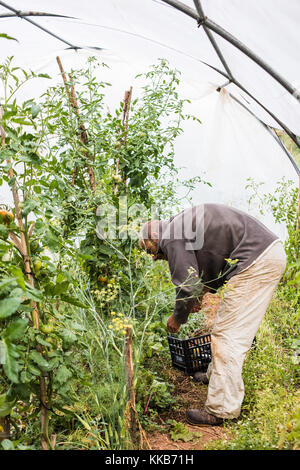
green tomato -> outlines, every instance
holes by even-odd
[[[54,329],[54,325],[49,323],[47,324],[43,324],[40,326],[40,330],[46,334],[50,334],[53,330]]]
[[[42,261],[40,259],[36,259],[34,262],[34,268],[35,272],[41,271],[40,270],[42,267]]]
[[[30,249],[32,254],[33,254],[39,251],[40,247],[39,242],[36,240],[30,242]]]
[[[118,175],[112,175],[112,179],[116,182],[114,183],[120,183],[122,182],[122,178]]]

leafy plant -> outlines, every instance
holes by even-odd
[[[180,422],[178,422],[174,420],[168,420],[167,422],[170,426],[170,434],[171,438],[174,442],[181,441],[186,442],[193,441],[195,438],[200,439],[203,435],[199,432],[190,431],[188,427],[184,424]]]
[[[30,100],[20,104],[17,99],[18,90],[29,81],[48,78],[44,73],[37,75],[14,66],[12,57],[1,65],[0,72],[4,93],[1,103],[1,184],[7,184],[13,199],[13,207],[4,206],[0,211],[0,313],[1,335],[0,349],[2,366],[0,376],[1,414],[4,419],[10,418],[15,430],[26,419],[31,441],[34,447],[41,432],[43,448],[53,448],[56,434],[63,435],[65,428],[72,428],[74,439],[69,446],[81,442],[89,448],[123,448],[130,445],[126,424],[128,401],[126,380],[124,372],[124,331],[112,321],[112,312],[121,312],[122,322],[131,321],[134,329],[136,380],[142,376],[145,358],[161,353],[165,334],[162,321],[168,310],[174,290],[167,281],[164,268],[160,264],[152,271],[148,259],[134,247],[135,239],[119,236],[129,230],[122,218],[122,201],[127,201],[129,227],[138,223],[139,216],[134,207],[142,203],[142,217],[149,216],[151,203],[165,197],[165,210],[169,211],[177,182],[174,161],[174,139],[181,133],[180,122],[191,117],[184,113],[184,101],[178,95],[179,72],[171,70],[167,62],[162,60],[143,76],[146,81],[142,96],[130,101],[130,113],[124,114],[124,101],[114,113],[106,112],[104,92],[109,83],[99,83],[94,76],[95,67],[104,66],[91,57],[85,70],[72,71],[62,85],[49,88],[39,100]],[[97,213],[98,207],[107,207],[107,213],[115,215],[118,227],[115,239],[102,239],[97,236],[96,227],[102,215]],[[164,407],[171,402],[169,387],[158,377],[152,376],[153,406]],[[188,190],[202,179],[194,179],[184,183]],[[41,431],[35,418],[39,413],[41,420]],[[14,445],[19,446],[16,431]]]
[[[252,193],[249,198],[248,202],[250,204],[256,201],[259,209],[262,215],[266,211],[270,211],[274,218],[275,222],[284,224],[287,230],[288,237],[287,238],[285,244],[288,260],[289,269],[292,269],[293,273],[298,272],[299,264],[298,256],[299,254],[300,236],[299,221],[297,222],[299,218],[298,199],[298,189],[291,180],[287,180],[284,178],[278,182],[275,190],[272,194],[268,193],[262,195],[260,190],[263,187],[264,183],[255,183],[252,179],[248,179],[249,183],[246,185],[246,189],[251,189]]]

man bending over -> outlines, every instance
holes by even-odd
[[[174,311],[167,321],[167,331],[175,333],[179,332],[181,325],[186,323],[196,300],[200,301],[206,291],[215,292],[220,287],[225,285],[224,294],[217,313],[211,336],[212,360],[206,374],[197,373],[202,383],[208,383],[208,393],[204,409],[191,409],[187,411],[187,420],[193,425],[217,425],[222,423],[224,419],[233,419],[239,416],[244,395],[244,386],[242,378],[243,362],[265,313],[274,291],[283,274],[286,264],[285,252],[279,238],[253,217],[239,210],[219,204],[203,204],[183,211],[167,220],[160,221],[156,220],[149,221],[142,227],[139,244],[154,260],[163,259],[168,260],[172,281],[176,288],[176,299]]]

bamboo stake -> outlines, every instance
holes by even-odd
[[[10,238],[23,257],[24,265],[26,276],[30,285],[34,288],[34,278],[31,269],[31,259],[28,250],[22,214],[20,207],[20,201],[16,182],[14,182],[11,187],[13,198],[16,218],[20,233],[19,238],[12,232],[9,232]],[[48,412],[46,404],[47,400],[46,388],[46,382],[45,377],[41,376],[40,379],[41,405],[41,421],[42,443],[42,447],[44,450],[48,450],[47,436],[48,416]],[[33,327],[39,330],[40,324],[39,314],[36,301],[32,301],[32,305],[33,309],[32,314]],[[1,140],[1,145],[3,149],[5,145],[6,132],[3,127],[0,124]],[[8,174],[10,179],[14,178],[14,173],[11,159],[7,159],[7,163],[9,167]],[[37,351],[42,355],[42,350],[41,345],[37,344]],[[3,111],[0,107],[0,119],[2,116]],[[32,233],[34,227],[30,227]]]
[[[126,329],[125,352],[125,365],[127,381],[129,400],[129,429],[132,442],[134,445],[138,444],[138,423],[136,413],[135,388],[134,390],[134,370],[133,365],[132,342],[132,327],[128,326]]]
[[[122,126],[124,127],[125,133],[124,138],[122,142],[120,142],[119,149],[121,146],[126,144],[128,127],[129,119],[129,113],[132,95],[132,85],[129,90],[125,91],[123,106],[122,117]],[[119,158],[117,158],[116,163],[116,176],[120,175],[119,174]],[[118,183],[115,183],[114,190],[114,194],[117,194],[118,190]],[[126,184],[126,179],[125,181],[125,186]]]
[[[83,122],[80,122],[80,115],[78,103],[76,95],[72,77],[73,76],[69,75],[70,81],[72,85],[71,86],[71,103],[73,106],[78,117],[79,126],[80,132],[80,141],[85,145],[89,144],[88,143],[88,135],[87,130]],[[90,181],[90,184],[93,192],[95,192],[96,186],[94,173],[92,168],[89,164],[88,167],[88,173]],[[89,151],[85,151],[85,156],[88,160],[90,158]]]
[[[68,97],[70,98],[70,94],[67,81],[67,78],[64,70],[59,56],[57,56],[56,59],[62,76],[65,86]]]
[[[77,117],[80,131],[80,136],[79,140],[85,145],[89,144],[88,143],[88,135],[87,130],[83,122],[80,121],[80,114],[79,109],[78,102],[73,81],[72,77],[69,73],[69,83],[67,80],[66,74],[63,67],[59,56],[57,56],[57,62],[62,75],[65,86],[70,103]],[[92,167],[88,164],[88,173],[92,190],[94,192],[96,188],[95,178],[94,173]],[[77,172],[77,166],[75,165],[73,170],[72,177],[72,186],[74,186]],[[85,155],[87,159],[90,158],[89,152],[86,150]]]
[[[129,113],[131,101],[132,93],[132,85],[129,90],[125,92],[125,96],[123,108],[123,124],[125,127],[125,137],[124,141],[126,142],[126,139],[128,127]]]
[[[56,59],[62,76],[66,91],[69,101],[71,102],[72,99],[71,96],[67,79],[66,75],[59,56],[57,56]],[[73,187],[74,185],[77,172],[77,167],[75,164],[73,170],[72,175],[72,179],[71,183]]]

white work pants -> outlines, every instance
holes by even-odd
[[[218,417],[229,419],[235,418],[239,416],[244,395],[244,385],[242,377],[242,369],[246,354],[250,348],[257,331],[266,311],[276,287],[281,278],[286,266],[286,256],[281,241],[276,241],[265,250],[252,265],[229,280],[214,323],[211,336],[212,359],[207,372],[209,379],[208,393],[205,408],[208,412]]]

